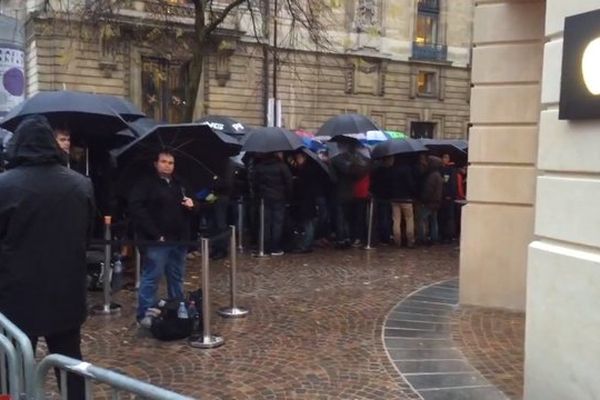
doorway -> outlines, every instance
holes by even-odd
[[[410,138],[427,138],[431,139],[434,138],[436,123],[430,122],[411,122],[410,129]]]

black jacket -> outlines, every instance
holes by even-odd
[[[251,181],[254,188],[253,192],[259,199],[262,198],[267,202],[274,201],[285,201],[291,198],[292,192],[292,175],[288,167],[284,162],[277,159],[267,159],[256,164],[252,171]]]
[[[40,336],[63,332],[80,326],[86,318],[86,248],[94,214],[93,190],[89,179],[61,165],[65,160],[62,152],[56,144],[52,131],[45,118],[39,116],[26,119],[18,128],[9,149],[9,170],[0,175],[0,311],[30,336]]]
[[[394,173],[393,167],[379,166],[371,172],[371,178],[370,183],[371,187],[371,191],[375,198],[379,200],[388,200],[392,198],[392,189],[393,171]]]
[[[393,167],[391,183],[391,197],[392,201],[407,202],[411,202],[415,199],[417,190],[412,169],[406,165],[397,165]]]
[[[316,217],[316,199],[322,192],[322,180],[327,179],[320,170],[321,168],[312,162],[307,160],[304,164],[296,169],[296,177],[294,181],[293,194],[292,210],[295,218],[299,220],[305,220]]]
[[[174,177],[168,182],[156,174],[145,177],[134,186],[130,194],[128,207],[138,238],[144,240],[157,240],[162,236],[167,241],[190,241],[190,234],[191,212],[181,204],[184,196],[191,197],[178,179]]]

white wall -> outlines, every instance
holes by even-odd
[[[600,399],[600,258],[600,120],[572,122],[558,120],[564,17],[600,8],[600,0],[547,0],[544,63],[541,99],[542,108],[540,120],[535,226],[536,241],[530,245],[528,262],[525,378],[525,400]]]
[[[473,63],[472,72],[471,121],[473,125],[470,136],[469,161],[468,205],[464,208],[461,244],[460,277],[460,300],[462,304],[525,310],[527,247],[533,238],[533,224],[535,193],[537,139],[539,111],[540,82],[542,66],[544,19],[544,0],[523,2],[488,0],[476,2],[475,10]]]

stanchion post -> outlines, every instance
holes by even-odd
[[[111,232],[111,216],[104,216],[104,238],[106,242],[105,247],[105,252],[104,263],[102,268],[103,286],[103,296],[104,304],[93,306],[91,310],[92,314],[101,315],[109,315],[118,313],[121,309],[120,305],[111,302],[111,269],[112,247],[110,243],[112,237]]]
[[[235,226],[230,226],[231,231],[230,248],[230,264],[231,262],[230,271],[230,307],[225,307],[218,310],[218,314],[223,317],[232,318],[237,318],[244,317],[248,314],[248,310],[236,306],[236,293],[237,289],[236,280],[237,258],[236,249],[236,230]]]
[[[260,219],[259,224],[260,224],[259,239],[259,251],[257,255],[259,257],[264,257],[266,256],[264,251],[265,229],[265,208],[264,199],[261,198],[260,203],[260,210],[259,214]]]
[[[238,201],[237,205],[238,209],[237,232],[238,233],[237,248],[242,253],[244,249],[243,244],[243,240],[244,218],[244,200],[242,195]]]
[[[135,289],[138,290],[140,286],[141,272],[141,254],[138,246],[135,246]]]
[[[374,249],[372,246],[372,231],[373,225],[374,205],[374,201],[372,197],[369,199],[368,210],[368,220],[367,243],[365,249],[366,250],[370,250]]]
[[[203,329],[202,335],[198,336],[191,336],[188,343],[193,347],[206,349],[213,348],[223,345],[224,341],[221,336],[211,335],[210,328],[210,298],[209,275],[209,255],[209,248],[210,240],[206,238],[202,238],[201,241],[202,265],[202,307]]]

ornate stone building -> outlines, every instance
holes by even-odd
[[[346,112],[359,112],[370,116],[387,129],[410,132],[414,135],[442,137],[466,137],[469,123],[470,55],[473,5],[471,0],[332,0],[327,35],[331,43],[326,51],[310,46],[304,32],[289,33],[290,18],[277,10],[278,27],[277,60],[275,64],[273,46],[273,1],[262,3],[271,5],[268,18],[258,11],[259,20],[253,19],[248,9],[242,6],[223,22],[213,47],[206,50],[207,57],[196,106],[196,115],[221,114],[233,117],[252,125],[266,125],[269,121],[269,99],[274,96],[273,65],[276,64],[277,99],[281,101],[281,124],[289,128],[316,129],[330,116]],[[131,1],[119,10],[119,24],[96,26],[76,36],[65,27],[71,22],[59,13],[64,2],[29,0],[16,3],[26,34],[26,74],[28,95],[43,90],[65,89],[112,94],[127,97],[154,118],[172,121],[182,120],[185,75],[180,69],[190,51],[182,38],[180,46],[160,47],[160,32],[151,28],[163,15],[157,16],[155,0]],[[186,32],[191,29],[193,11],[185,0],[173,0],[167,14],[174,31]],[[141,30],[145,31],[143,41],[138,37]]]

